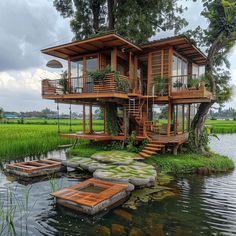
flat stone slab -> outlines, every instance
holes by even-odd
[[[91,215],[97,214],[97,213],[107,209],[124,200],[130,195],[130,193],[135,187],[129,184],[113,183],[99,180],[92,178],[67,188],[64,188],[56,192],[50,193],[57,199],[57,203],[62,205],[65,207],[84,213]]]
[[[127,165],[131,163],[135,159],[140,158],[138,154],[134,153],[129,153],[131,152],[112,150],[114,151],[109,151],[99,152],[91,156],[92,159],[103,163],[108,163],[118,165]]]
[[[130,183],[138,187],[151,186],[154,182],[157,175],[155,168],[151,165],[140,162],[134,159],[137,158],[137,154],[124,151],[103,151],[105,152],[100,152],[94,155],[90,158],[76,157],[63,162],[66,166],[76,168],[81,168],[92,173],[95,178],[107,181],[117,181],[125,183]]]
[[[130,163],[132,164],[126,165],[122,165],[110,167],[100,168],[102,169],[97,169],[93,174],[94,178],[96,178],[109,181],[114,181],[118,180],[125,183],[130,183],[138,187],[150,186],[153,185],[157,175],[157,173],[154,167],[150,165],[143,163],[135,162]]]

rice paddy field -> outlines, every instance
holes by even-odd
[[[236,133],[236,121],[232,120],[209,120],[205,123],[210,126],[213,133],[223,134],[226,133]]]
[[[25,122],[24,124],[19,124],[15,123],[11,124],[0,124],[0,160],[16,159],[22,157],[31,156],[35,156],[45,154],[49,151],[57,149],[58,145],[65,144],[70,144],[75,140],[62,138],[58,134],[57,124],[56,126],[55,120],[51,120],[47,123],[42,124],[40,120],[34,120],[35,124],[30,124]],[[79,119],[75,121],[72,121],[72,132],[77,132],[82,130],[82,123]],[[70,126],[69,125],[68,120],[61,121],[60,129],[61,133],[69,133]],[[99,131],[103,129],[103,121],[94,121],[93,128],[95,131]]]

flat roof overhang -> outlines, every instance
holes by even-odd
[[[66,59],[74,57],[83,54],[87,54],[97,52],[101,50],[109,49],[115,47],[129,51],[135,52],[136,51],[141,51],[142,49],[138,46],[132,43],[126,39],[116,34],[112,33],[113,34],[109,34],[92,38],[85,39],[72,42],[52,47],[44,49],[41,50],[42,53],[63,59]]]
[[[189,59],[193,62],[199,65],[205,65],[206,61],[206,55],[198,48],[185,36],[181,35],[182,36],[176,36],[153,41],[145,44],[141,45],[141,48],[145,51],[149,51],[155,49],[159,49],[165,47],[171,46],[177,52],[188,59]]]

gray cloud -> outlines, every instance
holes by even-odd
[[[27,68],[39,67],[43,64],[45,59],[39,52],[41,48],[49,45],[56,41],[63,39],[66,41],[70,41],[72,34],[69,27],[69,23],[61,18],[54,8],[51,1],[43,0],[36,0],[32,1],[28,0],[1,0],[0,5],[0,71],[16,70],[29,69]]]

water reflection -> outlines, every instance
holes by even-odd
[[[236,226],[235,222],[236,218],[236,171],[226,174],[203,176],[190,175],[179,176],[172,182],[171,187],[177,189],[179,193],[176,197],[150,203],[141,206],[136,210],[118,208],[125,212],[123,216],[119,215],[113,210],[103,217],[97,218],[89,218],[66,212],[62,209],[56,206],[54,201],[50,195],[51,189],[49,180],[45,180],[26,186],[20,184],[10,177],[6,177],[3,173],[0,173],[0,199],[6,201],[7,197],[7,189],[10,187],[14,193],[14,197],[11,203],[13,205],[23,201],[24,203],[24,193],[30,188],[29,206],[29,213],[27,218],[28,228],[25,228],[25,224],[26,218],[22,211],[17,211],[15,220],[17,235],[105,235],[114,235],[119,232],[123,235],[172,235],[176,236],[195,235],[236,235]],[[220,141],[215,139],[211,141],[211,146],[214,151],[229,156],[236,162],[236,135],[220,135]],[[70,172],[55,180],[59,189],[79,182],[88,177],[74,172]],[[64,159],[66,154],[52,153],[51,157],[60,156]],[[125,219],[127,213],[132,215],[129,220]]]

